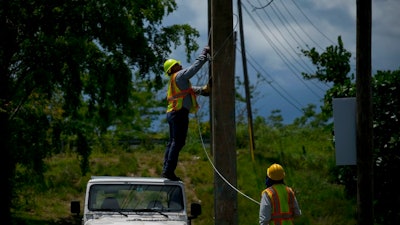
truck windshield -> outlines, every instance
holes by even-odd
[[[183,210],[183,196],[181,187],[177,185],[159,185],[115,184],[94,184],[90,186],[89,197],[89,203],[88,208],[92,211],[120,211],[118,212],[127,211],[125,212],[134,211],[147,211],[172,212],[178,212]]]

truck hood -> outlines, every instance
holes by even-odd
[[[135,215],[121,216],[123,215],[111,215],[113,216],[107,215],[109,216],[103,216],[96,218],[88,220],[85,224],[86,225],[187,225],[186,221],[183,221],[181,217],[172,217],[167,218],[163,216],[144,217]]]

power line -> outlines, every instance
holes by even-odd
[[[273,1],[274,0],[269,1],[268,3],[263,6],[259,7],[254,6],[249,0],[246,1],[255,9],[253,10],[258,9],[263,9],[269,6]]]
[[[333,44],[335,44],[335,42],[334,42],[327,36],[317,27],[314,24],[307,16],[297,4],[294,0],[292,0],[293,3],[296,7],[306,19],[317,31]],[[284,6],[284,2],[282,1],[281,2]],[[306,31],[305,33],[307,34]]]
[[[298,41],[293,36],[291,31],[289,31],[288,26],[290,27],[293,32],[297,34],[296,29],[294,29],[281,11],[278,7],[274,7],[274,5],[271,5],[270,9],[271,8],[276,16],[279,20],[289,35],[295,40],[297,44],[299,44],[298,48],[302,48]],[[312,71],[311,67],[304,61],[302,57],[298,57],[302,62],[303,64],[298,63],[303,69],[309,73],[313,73],[310,71]],[[296,51],[287,40],[283,34],[280,31],[279,27],[275,25],[277,29],[280,33],[282,37],[291,48],[295,54],[299,56],[302,53],[297,53]],[[325,91],[320,86],[321,83],[318,83],[313,80],[309,80],[314,86],[322,91]],[[273,23],[274,24],[275,24],[272,19],[272,18],[269,17]],[[286,23],[282,21],[285,19]],[[305,47],[309,48],[307,45]],[[305,44],[304,40],[303,41]]]
[[[302,113],[305,112],[301,109],[302,107],[300,102],[299,102],[292,96],[277,82],[273,79],[271,75],[267,73],[255,59],[248,53],[246,53],[250,58],[253,62],[249,61],[250,60],[247,61],[252,67],[255,71],[259,73],[267,84],[270,85],[273,90],[287,102],[300,112]],[[262,73],[258,70],[254,64],[257,64],[257,66],[262,69],[264,73]],[[268,81],[263,74],[266,74],[269,78],[270,80]],[[279,87],[282,91],[278,90]],[[274,84],[277,86],[276,88],[274,85]]]
[[[290,32],[287,25],[286,27],[284,21],[283,23],[283,18],[286,22],[286,24],[290,24],[285,17],[280,11],[277,7],[277,9],[275,9],[272,4],[271,7],[270,7],[276,16],[283,26],[282,27],[286,29],[287,33],[299,44],[299,43],[293,36],[291,30]],[[297,53],[295,49],[294,48],[283,34],[279,28],[265,10],[265,13],[276,28],[277,30],[280,34],[287,44],[289,46],[290,46],[293,52]],[[307,70],[310,71],[311,69],[304,61],[300,56],[299,59],[303,62],[304,66],[302,66],[303,69],[307,71]],[[300,45],[297,47],[301,47]],[[295,54],[298,55],[300,54]]]
[[[293,70],[293,66],[287,58],[276,46],[273,41],[263,30],[254,18],[249,12],[246,7],[242,4],[243,7],[256,26],[263,36],[271,46],[273,49],[283,61],[287,66],[289,70],[293,71],[292,72],[299,81],[312,93],[317,97],[320,98],[319,94],[318,94],[306,84],[304,80],[297,75],[296,71]],[[272,33],[269,29],[268,26],[266,26],[268,30]]]

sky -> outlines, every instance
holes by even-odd
[[[356,0],[300,0],[277,0],[273,1],[249,0],[242,0],[242,6],[244,38],[250,84],[255,87],[251,103],[254,117],[259,116],[268,117],[273,110],[279,109],[284,119],[284,123],[291,123],[294,119],[303,115],[302,110],[310,104],[316,105],[318,111],[325,93],[329,85],[316,81],[304,80],[301,75],[302,72],[311,73],[315,72],[315,66],[311,64],[310,60],[301,54],[301,49],[307,49],[313,47],[322,54],[329,45],[337,45],[337,37],[341,36],[345,49],[352,53],[351,62],[352,69],[351,73],[355,74],[356,38]],[[372,75],[378,70],[400,70],[400,18],[397,14],[400,10],[400,0],[372,0]],[[202,0],[177,0],[178,9],[164,19],[163,25],[187,23],[201,33],[198,42],[200,49],[208,43],[208,30],[207,7],[208,1]],[[235,76],[239,76],[243,82],[243,72],[240,49],[240,39],[238,38],[236,54]],[[233,27],[239,36],[239,27],[237,5],[237,1],[232,1],[233,7]],[[182,60],[183,66],[189,66],[188,62],[184,62],[185,57],[183,48],[176,48],[170,57]],[[245,104],[237,104],[238,113],[245,111]],[[244,87],[240,87],[236,90],[244,95]],[[192,81],[193,85],[202,81],[199,77],[198,81]]]

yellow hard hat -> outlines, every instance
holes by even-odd
[[[285,172],[282,166],[278,164],[274,163],[276,164],[272,164],[267,170],[267,176],[271,179],[277,181],[282,180],[285,176]]]
[[[178,64],[180,64],[180,63],[181,62],[174,59],[167,59],[164,64],[164,71],[167,76],[169,71],[175,64],[179,63]]]

